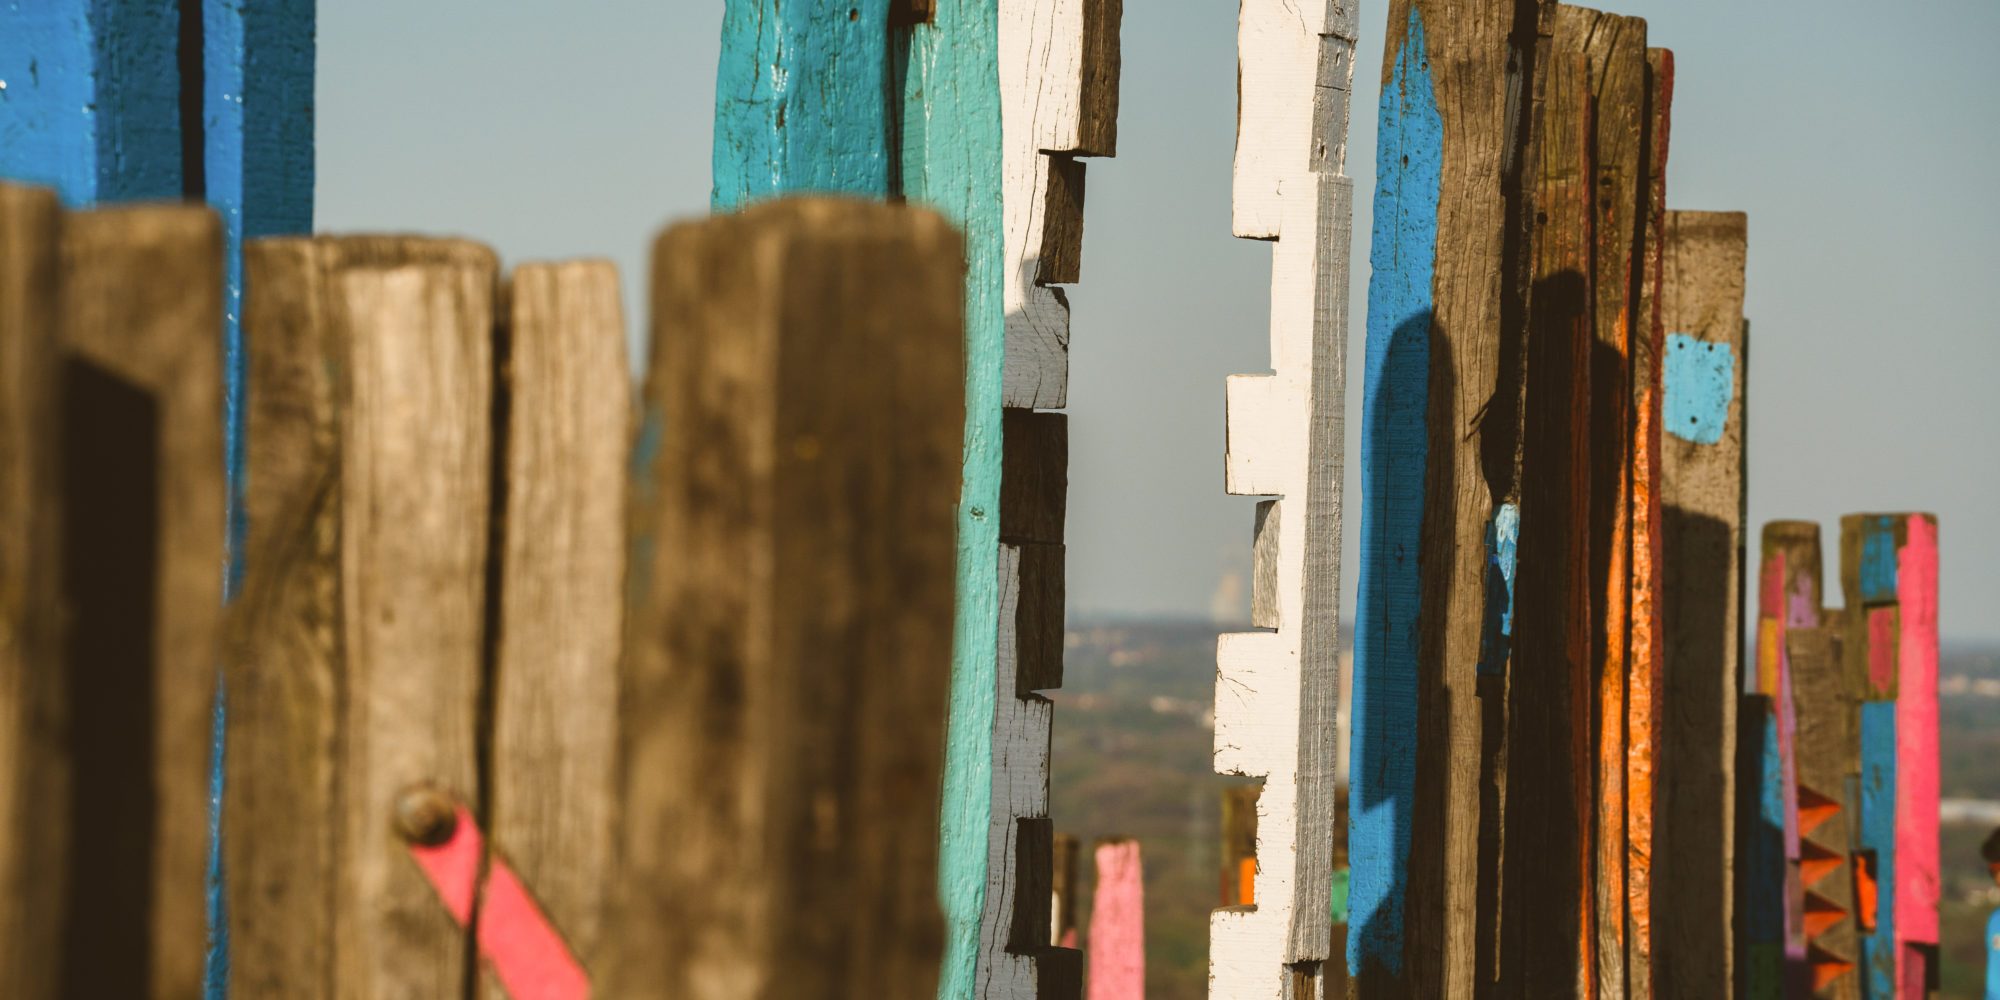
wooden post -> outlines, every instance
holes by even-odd
[[[1801,846],[1799,880],[1803,895],[1801,910],[1808,955],[1807,982],[1812,997],[1859,1000],[1860,992],[1851,859],[1849,788],[1859,775],[1859,748],[1855,699],[1843,671],[1840,630],[1835,626],[1788,629],[1786,650],[1796,722],[1795,740],[1798,811]]]
[[[1521,218],[1521,192],[1506,182],[1528,142],[1523,73],[1540,13],[1535,3],[1488,4],[1473,10],[1429,0],[1395,0],[1389,11],[1380,138],[1364,390],[1362,559],[1355,662],[1351,852],[1354,874],[1348,956],[1360,996],[1471,995],[1475,976],[1482,775],[1482,707],[1476,683],[1488,615],[1507,604],[1493,593],[1487,538],[1512,517],[1521,426],[1508,402],[1519,397],[1519,328],[1508,328],[1504,303],[1526,292],[1512,286],[1508,248]]]
[[[359,238],[258,241],[248,249],[245,329],[253,342],[247,450],[257,476],[250,482],[248,568],[225,666],[232,702],[224,815],[232,937],[231,987],[247,995],[458,994],[467,989],[471,941],[439,903],[394,826],[399,801],[412,786],[433,786],[469,805],[483,794],[476,742],[485,657],[495,260],[482,246],[441,240]]]
[[[595,955],[604,932],[601,912],[611,884],[612,806],[616,793],[617,667],[622,640],[625,573],[624,494],[633,416],[617,275],[609,262],[524,264],[512,275],[499,371],[505,494],[494,556],[499,567],[494,672],[488,697],[493,709],[487,831],[576,954]],[[485,979],[488,995],[499,995],[490,974]]]
[[[1822,623],[1822,576],[1818,524],[1810,522],[1772,522],[1764,527],[1760,563],[1755,685],[1750,692],[1771,698],[1776,738],[1778,784],[1760,787],[1759,815],[1780,818],[1776,831],[1759,831],[1758,836],[1781,835],[1783,864],[1775,868],[1745,866],[1743,892],[1757,910],[1778,906],[1780,937],[1770,939],[1762,921],[1745,925],[1761,937],[1748,945],[1754,963],[1746,975],[1753,994],[1777,996],[1791,983],[1804,990],[1810,977],[1805,948],[1804,895],[1800,869],[1798,758],[1795,746],[1798,724],[1789,655],[1789,631],[1816,628]],[[1782,945],[1782,965],[1772,965],[1772,944]]]
[[[1079,843],[1073,835],[1057,833],[1054,837],[1052,876],[1052,897],[1053,923],[1050,943],[1057,947],[1074,950],[1078,947],[1077,904],[1081,890],[1078,875]]]
[[[1653,878],[1655,993],[1663,997],[1731,995],[1743,960],[1731,931],[1751,916],[1736,909],[1735,865],[1750,852],[1737,840],[1738,732],[1741,650],[1739,611],[1744,563],[1746,329],[1742,314],[1747,221],[1742,214],[1671,211],[1666,214],[1660,306],[1665,334],[1662,368],[1662,550],[1666,573],[1660,608],[1665,660],[1663,702],[1671,706],[1659,735],[1661,767]],[[1742,776],[1747,787],[1758,779],[1752,771]]]
[[[69,757],[63,722],[67,701],[60,566],[63,531],[57,443],[61,362],[57,337],[60,214],[52,191],[0,184],[0,994],[17,997],[58,996],[70,836]]]
[[[655,247],[653,357],[630,513],[632,553],[622,697],[620,863],[598,987],[604,996],[929,998],[935,992],[941,932],[932,865],[952,619],[953,507],[962,443],[961,238],[933,215],[909,208],[834,201],[779,202],[667,231]]]
[[[1145,991],[1144,890],[1140,843],[1130,838],[1099,839],[1095,847],[1096,881],[1088,940],[1089,962],[1088,1000],[1143,1000]]]
[[[111,4],[82,0],[47,0],[38,3],[9,5],[0,15],[0,79],[8,84],[0,108],[0,132],[9,138],[0,149],[0,177],[53,186],[67,206],[151,199],[179,199],[184,193],[178,42],[180,35],[178,0],[138,0]]]
[[[1921,997],[1934,987],[1937,974],[1939,871],[1938,863],[1937,608],[1937,522],[1930,514],[1856,514],[1842,518],[1841,574],[1846,599],[1846,662],[1849,682],[1861,699],[1861,787],[1860,846],[1864,882],[1859,917],[1866,938],[1862,946],[1862,975],[1868,997]]]
[[[1233,495],[1276,497],[1261,508],[1254,545],[1263,597],[1259,631],[1221,635],[1217,652],[1215,769],[1263,781],[1255,802],[1254,905],[1216,912],[1211,918],[1210,994],[1216,997],[1278,997],[1300,982],[1317,993],[1330,952],[1329,898],[1336,817],[1339,587],[1346,327],[1352,185],[1344,170],[1357,18],[1355,3],[1321,0],[1299,5],[1270,0],[1243,3],[1239,25],[1239,114],[1232,212],[1235,236],[1277,241],[1272,256],[1270,327],[1271,375],[1235,375],[1228,380],[1225,489]]]
[[[1257,868],[1257,826],[1256,805],[1261,789],[1260,784],[1227,785],[1221,792],[1221,844],[1222,864],[1219,873],[1220,892],[1219,903],[1220,908],[1255,906],[1255,879]]]

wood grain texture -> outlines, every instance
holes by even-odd
[[[1850,828],[1853,819],[1848,791],[1859,778],[1858,702],[1844,681],[1839,627],[1803,627],[1788,631],[1786,648],[1797,729],[1795,735],[1797,789],[1801,841],[1800,870],[1803,922],[1807,945],[1807,987],[1813,997],[1857,1000],[1861,996],[1854,905]]]
[[[1076,917],[1081,883],[1078,876],[1079,843],[1073,835],[1057,833],[1053,838],[1052,855],[1052,908],[1053,912],[1050,944],[1064,948],[1075,948],[1078,932]]]
[[[1809,981],[1804,888],[1801,884],[1800,799],[1796,745],[1798,721],[1789,656],[1789,631],[1817,627],[1822,623],[1822,576],[1818,525],[1813,522],[1780,521],[1768,523],[1763,530],[1759,567],[1754,691],[1773,699],[1777,784],[1762,789],[1767,810],[1782,817],[1778,833],[1783,843],[1783,863],[1780,867],[1746,866],[1741,872],[1745,897],[1774,897],[1780,918],[1780,937],[1760,942],[1781,945],[1784,958],[1783,982],[1801,984]],[[1759,986],[1780,981],[1759,971],[1752,981]]]
[[[1318,0],[1302,5],[1254,0],[1242,5],[1238,30],[1239,116],[1233,200],[1237,235],[1273,240],[1269,345],[1272,375],[1232,376],[1227,383],[1225,486],[1231,494],[1276,496],[1256,532],[1263,606],[1258,623],[1272,631],[1225,634],[1218,643],[1214,766],[1218,772],[1264,779],[1256,801],[1254,905],[1219,910],[1210,917],[1210,996],[1287,997],[1300,983],[1317,992],[1331,954],[1329,911],[1336,821],[1339,585],[1346,328],[1352,185],[1343,172],[1356,24],[1351,0]]]
[[[1734,872],[1737,856],[1737,704],[1742,660],[1739,614],[1744,563],[1744,396],[1747,332],[1742,313],[1747,222],[1742,214],[1671,211],[1666,214],[1660,308],[1667,337],[1662,390],[1670,400],[1677,391],[1674,352],[1728,353],[1733,358],[1720,435],[1708,443],[1679,434],[1662,413],[1662,557],[1672,568],[1660,597],[1665,654],[1659,816],[1654,855],[1654,988],[1660,996],[1721,996],[1732,992],[1738,956],[1730,927],[1737,916]]]
[[[1471,995],[1479,933],[1478,878],[1484,739],[1477,676],[1488,606],[1488,531],[1512,496],[1520,421],[1493,417],[1511,413],[1520,388],[1502,372],[1519,362],[1502,329],[1519,195],[1506,181],[1528,138],[1519,90],[1506,83],[1533,40],[1534,11],[1521,5],[1398,0],[1389,9],[1379,147],[1373,247],[1363,431],[1363,556],[1356,664],[1352,854],[1355,876],[1348,956],[1359,996]]]
[[[611,879],[611,808],[615,793],[617,666],[622,638],[625,567],[624,492],[633,414],[617,273],[608,262],[524,264],[511,277],[502,374],[505,496],[497,553],[500,573],[493,675],[488,834],[494,850],[504,854],[573,952],[588,962],[603,938],[602,910]],[[486,992],[498,996],[498,985],[487,975]]]
[[[930,998],[934,994],[941,944],[936,815],[953,621],[954,511],[961,457],[963,277],[960,236],[934,215],[913,208],[838,201],[785,201],[667,230],[654,247],[653,352],[629,515],[633,545],[621,690],[621,800],[611,934],[596,983],[605,996]]]
[[[1656,825],[1664,653],[1659,596],[1664,585],[1661,427],[1663,396],[1662,369],[1666,333],[1660,301],[1674,58],[1667,49],[1647,49],[1647,62],[1638,257],[1635,265],[1630,354],[1632,373],[1629,614],[1627,669],[1627,857],[1626,906],[1628,923],[1627,962],[1628,994],[1636,998],[1653,997],[1652,860]]]
[[[70,760],[63,725],[67,699],[60,569],[63,508],[58,480],[59,352],[57,319],[60,215],[53,191],[0,184],[0,994],[17,997],[57,996],[67,886]]]
[[[236,705],[228,719],[231,753],[224,814],[232,928],[231,986],[250,992],[273,987],[299,996],[440,995],[466,990],[470,941],[438,902],[390,822],[402,791],[427,783],[466,803],[480,799],[476,733],[485,654],[495,257],[483,247],[455,241],[384,238],[255,241],[246,251],[246,335],[259,345],[249,376],[248,456],[259,472],[245,498],[252,525],[243,595],[235,608],[225,668]]]
[[[131,684],[143,693],[129,714],[98,698],[71,701],[71,740],[99,760],[76,759],[76,831],[96,834],[71,844],[76,857],[97,857],[73,882],[67,934],[73,943],[96,937],[95,944],[68,956],[65,990],[122,992],[125,973],[142,966],[147,991],[158,998],[200,995],[205,932],[210,725],[222,596],[224,488],[221,415],[222,243],[216,217],[201,209],[149,207],[75,213],[63,221],[60,323],[67,358],[65,509],[70,512],[64,571],[71,602],[71,678],[81,692]],[[116,586],[147,553],[112,550],[93,541],[119,522],[144,524],[150,516],[153,535],[141,527],[134,540],[150,548],[152,580]],[[145,921],[147,958],[121,967],[103,960],[102,947],[117,948],[118,929],[134,918]],[[136,494],[110,497],[97,488],[105,483],[127,483],[130,470],[110,467],[128,457],[151,466],[151,480]],[[116,637],[125,614],[151,614],[150,645],[123,644]],[[123,788],[138,779],[123,751],[150,761],[150,788]],[[134,409],[86,411],[87,402],[121,398]],[[140,731],[114,732],[132,722]]]
[[[1589,72],[1583,54],[1552,49],[1538,66],[1543,94],[1536,172],[1524,437],[1520,564],[1516,580],[1515,651],[1509,677],[1507,808],[1503,863],[1509,877],[1503,897],[1499,996],[1588,996],[1590,956],[1591,726],[1589,535],[1585,529],[1589,490],[1591,178],[1589,168]]]

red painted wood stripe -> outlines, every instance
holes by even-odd
[[[479,950],[513,1000],[587,1000],[591,993],[588,977],[510,867],[497,855],[486,857],[487,877],[479,898],[477,935]],[[413,843],[407,848],[455,921],[464,926],[471,920],[485,845],[480,829],[468,810],[459,805],[451,837],[436,846]]]

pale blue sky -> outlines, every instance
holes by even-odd
[[[1932,0],[1890,5],[1844,0],[1623,0],[1603,6],[1650,19],[1652,43],[1675,50],[1678,74],[1667,198],[1673,207],[1749,212],[1751,522],[1802,516],[1829,524],[1851,510],[1926,508],[1942,517],[1942,629],[1948,638],[2000,638],[2000,405],[1990,388],[2000,370],[2000,309],[1989,296],[2000,282],[2000,134],[1992,44],[2000,35],[2000,2]],[[318,223],[325,230],[388,229],[465,234],[491,243],[510,260],[587,255],[617,260],[635,311],[650,236],[665,220],[705,212],[720,0],[344,0],[320,5]],[[1236,4],[1227,0],[1126,0],[1120,157],[1091,162],[1083,282],[1073,290],[1072,472],[1068,531],[1071,604],[1076,614],[1208,616],[1221,578],[1247,568],[1252,502],[1221,494],[1223,376],[1266,369],[1268,246],[1229,237]],[[1384,1],[1365,0],[1349,171],[1358,184],[1349,434],[1359,431],[1361,321]],[[1348,551],[1360,501],[1350,475]],[[1351,559],[1342,580],[1351,615],[1354,575]]]

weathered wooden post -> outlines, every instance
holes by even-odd
[[[954,505],[963,436],[963,277],[960,235],[928,211],[847,201],[782,202],[666,231],[655,248],[653,353],[629,516],[633,548],[621,696],[620,866],[598,988],[604,996],[926,998],[935,995],[942,933],[933,867],[953,617]]]
[[[1665,220],[1660,305],[1666,337],[1662,347],[1662,558],[1670,567],[1660,597],[1664,647],[1664,702],[1671,707],[1659,735],[1662,766],[1654,856],[1654,980],[1657,996],[1729,996],[1744,960],[1731,928],[1750,918],[1737,907],[1736,869],[1750,847],[1738,837],[1738,784],[1754,784],[1755,772],[1738,773],[1738,715],[1742,642],[1739,624],[1744,557],[1747,331],[1742,312],[1747,220],[1739,213],[1669,211]]]
[[[1922,997],[1937,977],[1938,911],[1937,521],[1930,514],[1855,514],[1842,518],[1841,575],[1846,600],[1844,656],[1849,682],[1861,701],[1860,716],[1859,921],[1862,933],[1861,974],[1868,997]]]
[[[1797,705],[1789,660],[1789,632],[1820,627],[1823,618],[1822,575],[1818,524],[1794,521],[1769,523],[1764,527],[1760,562],[1755,680],[1746,695],[1769,700],[1761,709],[1769,730],[1758,745],[1775,748],[1776,760],[1759,762],[1758,774],[1776,773],[1776,783],[1758,782],[1755,815],[1744,835],[1759,842],[1741,869],[1745,916],[1745,989],[1752,997],[1783,996],[1789,982],[1803,986],[1807,979],[1800,859],[1797,731]]]
[[[1227,786],[1221,792],[1220,846],[1222,863],[1219,873],[1219,908],[1248,907],[1255,905],[1255,880],[1257,865],[1257,831],[1256,804],[1262,786],[1247,784]]]
[[[1529,99],[1540,4],[1529,2],[1461,6],[1424,0],[1397,0],[1390,6],[1379,139],[1361,460],[1363,513],[1355,669],[1350,855],[1354,864],[1348,958],[1360,996],[1471,995],[1476,974],[1482,785],[1501,786],[1482,736],[1505,694],[1505,660],[1482,662],[1489,626],[1511,607],[1501,543],[1518,521],[1525,274],[1517,265],[1526,203],[1522,186],[1532,116],[1520,113]],[[1490,676],[1491,699],[1478,696],[1481,672]]]
[[[1221,773],[1263,779],[1255,801],[1254,883],[1238,907],[1217,911],[1211,917],[1210,994],[1216,997],[1274,997],[1317,992],[1331,954],[1329,920],[1337,759],[1339,570],[1347,302],[1352,186],[1344,171],[1358,9],[1357,0],[1313,0],[1302,5],[1251,0],[1242,5],[1239,27],[1239,117],[1232,203],[1235,236],[1277,242],[1272,255],[1270,330],[1271,375],[1235,375],[1228,380],[1225,488],[1233,495],[1274,497],[1260,504],[1254,539],[1256,631],[1221,635],[1218,643],[1214,767]]]
[[[1797,725],[1793,745],[1796,751],[1797,811],[1801,844],[1798,881],[1803,895],[1801,910],[1807,957],[1804,983],[1814,998],[1860,999],[1850,831],[1853,817],[1849,794],[1859,775],[1858,703],[1844,673],[1841,630],[1836,626],[1791,628],[1786,635],[1786,656]]]
[[[1098,841],[1094,848],[1096,879],[1088,941],[1089,961],[1088,1000],[1143,1000],[1145,993],[1144,887],[1140,843],[1130,838],[1109,838]]]

